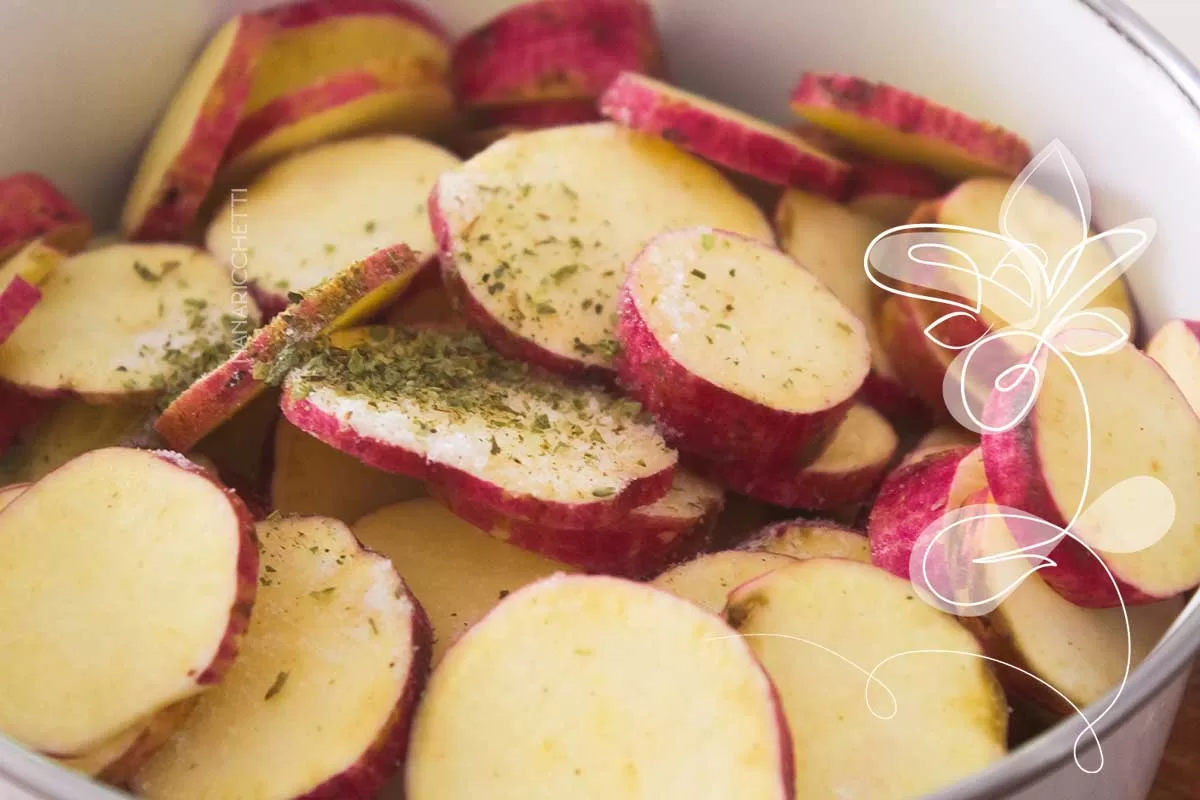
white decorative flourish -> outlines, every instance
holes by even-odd
[[[1086,726],[1075,741],[1075,760],[1080,769],[1092,774],[1103,768],[1103,750],[1094,726],[1117,704],[1131,669],[1132,649],[1127,611],[1118,582],[1097,552],[1130,553],[1152,546],[1172,526],[1175,508],[1169,488],[1151,476],[1136,476],[1114,485],[1087,507],[1092,468],[1092,419],[1082,381],[1068,356],[1086,358],[1114,352],[1130,340],[1130,320],[1118,309],[1090,305],[1130,268],[1154,238],[1155,224],[1147,218],[1092,235],[1090,191],[1077,161],[1061,142],[1055,141],[1038,155],[1009,188],[1002,202],[996,232],[944,224],[909,224],[890,229],[876,237],[864,255],[864,268],[873,283],[890,293],[938,305],[946,311],[926,328],[925,335],[939,346],[958,352],[944,378],[943,394],[949,411],[962,426],[983,433],[1001,433],[1018,425],[1035,405],[1048,361],[1056,360],[1069,372],[1079,392],[1086,439],[1079,503],[1063,528],[1017,509],[999,507],[989,500],[955,508],[929,526],[919,539],[910,563],[914,589],[930,605],[963,618],[990,613],[1034,573],[1056,565],[1050,554],[1065,537],[1075,540],[1102,565],[1116,592],[1126,627],[1126,668],[1113,700],[1092,719],[1076,707]],[[1101,763],[1092,769],[1080,763],[1079,749],[1086,733],[1094,740]],[[1062,696],[1057,689],[1019,667],[987,658],[1035,679]],[[1128,525],[1129,513],[1138,513],[1136,525]]]

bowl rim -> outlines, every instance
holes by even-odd
[[[926,800],[996,800],[1030,787],[1047,774],[1073,759],[1075,739],[1086,727],[1077,719],[1062,721],[983,770],[930,795]],[[1174,681],[1184,675],[1200,653],[1200,592],[1185,607],[1163,640],[1131,674],[1119,703],[1093,727],[1097,738],[1101,742],[1164,691]],[[1200,69],[1161,33],[1122,0],[1073,0],[1097,15],[1132,47],[1148,58],[1181,93],[1196,113],[1200,115]],[[1117,693],[1113,690],[1083,710],[1090,720],[1111,702]],[[1094,744],[1081,744],[1080,753],[1094,751]]]
[[[1084,727],[1079,721],[1064,720],[988,767],[928,796],[926,800],[996,800],[1031,786],[1044,776],[1067,763],[1074,755],[1074,742]],[[1174,681],[1183,676],[1200,653],[1200,592],[1183,609],[1173,628],[1147,658],[1132,673],[1124,689],[1122,701],[1093,727],[1100,742],[1164,691]],[[1122,0],[1072,0],[1095,14],[1161,71],[1200,116],[1200,69],[1162,34]],[[0,734],[0,779],[14,788],[28,792],[31,800],[72,797],[84,800],[128,800],[130,795],[95,782],[30,751]],[[1116,694],[1115,690],[1084,709],[1085,714],[1107,706]],[[1090,752],[1095,745],[1083,745],[1080,752]]]

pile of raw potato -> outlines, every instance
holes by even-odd
[[[877,233],[907,220],[993,229],[1011,180],[1032,158],[1020,136],[893,87],[835,73],[801,75],[790,102],[804,124],[785,130],[670,86],[653,15],[640,0],[545,0],[514,7],[455,42],[428,13],[398,0],[305,0],[228,20],[199,55],[148,144],[122,214],[119,240],[91,241],[91,223],[43,177],[25,173],[0,180],[0,538],[0,732],[57,762],[148,798],[648,798],[916,798],[1001,760],[1011,745],[1116,687],[1127,663],[1118,587],[1129,606],[1134,663],[1150,652],[1200,580],[1200,376],[1200,323],[1171,322],[1142,351],[1129,344],[1073,363],[1089,398],[1094,447],[1086,499],[1079,469],[1088,438],[1071,369],[1049,360],[1036,404],[1018,426],[980,438],[948,421],[941,384],[954,353],[923,334],[942,310],[871,286],[862,255]],[[1175,522],[1149,549],[1089,555],[1071,539],[989,615],[961,620],[922,602],[908,577],[913,544],[932,521],[965,502],[1001,502],[1063,526],[1077,506],[1132,475],[1154,475],[1174,493]],[[1025,221],[1064,249],[1080,234],[1049,198],[1031,192]],[[1092,302],[1136,317],[1124,284],[1116,281]],[[986,312],[948,337],[971,341],[991,323]]]

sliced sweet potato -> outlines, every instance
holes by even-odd
[[[274,435],[270,498],[272,507],[281,513],[325,516],[351,523],[371,512],[391,504],[425,495],[424,484],[411,478],[377,470],[299,430],[285,419],[279,419]]]
[[[971,494],[986,486],[980,449],[967,445],[931,452],[922,458],[901,465],[888,476],[882,485],[870,513],[867,524],[872,563],[902,578],[909,578],[912,554],[922,534],[933,523]]]
[[[800,559],[813,558],[844,558],[865,563],[871,563],[869,539],[860,532],[835,522],[824,520],[797,519],[770,525],[742,544],[741,549],[757,552],[774,553]]]
[[[1200,322],[1189,320],[1172,320],[1161,327],[1146,345],[1145,353],[1159,363],[1180,389],[1193,409],[1200,414]]]
[[[953,179],[992,174],[1017,175],[1032,157],[1028,143],[1016,134],[989,123],[983,122],[905,90],[853,76],[830,73],[806,73],[792,93],[791,103],[793,111],[812,123],[831,131],[852,144],[858,151],[883,160],[922,165]]]
[[[698,462],[701,473],[719,484],[771,504],[788,508],[803,508],[829,512],[867,499],[881,480],[897,449],[899,440],[893,428],[881,414],[863,403],[855,403],[831,434],[821,443],[817,455],[800,467],[749,461],[715,460]]]
[[[273,166],[240,197],[254,220],[236,228],[221,214],[208,227],[207,248],[223,261],[240,269],[272,307],[287,307],[290,293],[304,293],[343,270],[345,265],[395,243],[405,243],[421,261],[432,258],[436,250],[424,204],[439,174],[459,163],[458,159],[436,146],[408,136],[391,135],[362,138],[315,147]]]
[[[321,283],[255,333],[239,350],[201,376],[172,400],[155,424],[156,431],[176,450],[187,451],[272,384],[278,384],[290,369],[298,365],[306,355],[306,350],[320,337],[352,325],[375,314],[402,293],[420,270],[420,263],[407,247],[401,244],[374,252]]]
[[[503,515],[553,527],[579,528],[614,524],[638,506],[657,500],[669,491],[677,456],[648,421],[641,420],[639,406],[598,389],[568,385],[531,371],[525,364],[507,360],[493,352],[474,334],[378,328],[343,347],[329,347],[287,378],[282,403],[284,414],[296,427],[376,468],[425,479],[464,504],[489,508]]]
[[[257,322],[258,309],[244,292],[231,292],[226,268],[207,253],[186,245],[148,244],[117,244],[76,255],[61,262],[42,282],[43,299],[0,348],[0,378],[33,393],[47,395],[69,392],[99,400],[154,397],[186,367],[229,345],[239,331]]]
[[[56,405],[21,437],[21,445],[12,458],[11,476],[16,480],[36,481],[77,457],[93,450],[116,446],[125,442],[144,428],[151,413],[148,407],[137,405],[91,405],[76,399],[66,399]]]
[[[777,185],[804,188],[835,198],[841,198],[845,193],[850,173],[849,165],[815,148],[785,129],[765,122],[745,113],[635,72],[622,72],[599,99],[599,109],[603,115],[627,127],[664,138],[687,150],[728,168]]]
[[[996,431],[983,434],[982,447],[988,485],[1000,505],[1019,509],[1060,527],[1072,522],[1074,534],[1094,549],[1094,555],[1075,539],[1066,538],[1049,554],[1059,568],[1044,571],[1046,582],[1075,605],[1102,607],[1116,605],[1118,590],[1130,605],[1166,598],[1200,585],[1200,495],[1195,490],[1196,475],[1200,473],[1200,421],[1182,393],[1157,363],[1127,343],[1118,349],[1071,360],[1069,366],[1056,357],[1043,361],[1041,386],[1031,410],[1016,424],[1004,426],[1020,417],[1012,404],[1025,405],[1022,389],[994,394],[985,411],[985,422]],[[1087,510],[1119,484],[1125,484],[1120,494],[1100,503],[1090,516]]]
[[[871,371],[862,387],[862,397],[893,420],[909,420],[920,416],[920,404],[902,384],[893,367],[876,320],[875,310],[878,304],[878,291],[871,283],[864,268],[864,258],[871,243],[885,229],[881,223],[829,200],[806,192],[794,190],[784,193],[776,207],[775,224],[781,248],[816,276],[865,326],[871,350]]]
[[[906,164],[870,160],[856,162],[847,204],[850,209],[874,219],[886,227],[898,226],[907,223],[920,204],[944,194],[945,180],[922,167]]]
[[[258,556],[249,513],[239,499],[205,472],[176,454],[113,448],[82,455],[33,485],[0,513],[0,536],[6,544],[6,557],[0,565],[0,605],[10,620],[4,660],[0,661],[0,730],[29,747],[54,756],[81,755],[163,707],[185,699],[220,681],[236,655],[254,597]]]
[[[5,508],[31,485],[30,483],[13,483],[0,488],[0,511]]]
[[[6,261],[0,262],[0,344],[2,344],[40,301],[42,296],[39,286],[47,276],[65,257],[64,253],[48,245],[41,238],[31,242]]]
[[[421,600],[433,628],[432,662],[438,664],[447,650],[493,607],[508,594],[543,577],[575,571],[572,567],[510,545],[475,528],[432,499],[418,499],[381,508],[357,521],[352,531],[364,545],[388,557],[398,569],[403,569],[405,582]]]
[[[938,419],[945,419],[949,416],[943,394],[945,377],[956,353],[941,346],[930,339],[924,331],[938,318],[929,305],[913,298],[892,294],[884,299],[877,312],[876,321],[877,338],[898,382],[905,388],[907,396],[915,397]],[[947,338],[946,324],[939,331],[940,336]],[[962,338],[974,335],[975,331],[968,331]]]
[[[942,425],[934,428],[921,437],[916,443],[911,450],[907,452],[901,462],[901,466],[917,462],[930,455],[962,447],[969,447],[973,448],[979,446],[979,435],[954,425]]]
[[[670,564],[692,556],[705,547],[723,504],[723,492],[718,486],[678,468],[670,491],[660,499],[634,509],[624,518],[608,526],[579,529],[564,529],[505,518],[488,508],[475,506],[457,496],[444,497],[454,512],[478,527],[509,543],[572,565],[582,570],[635,578],[645,578],[658,572]]]
[[[362,548],[344,524],[325,518],[298,517],[259,523],[258,536],[262,548],[259,599],[239,657],[221,684],[203,695],[181,729],[137,774],[131,784],[139,797],[160,798],[234,796],[253,786],[263,797],[373,797],[404,759],[412,715],[429,669],[430,630],[423,611],[386,558]]]
[[[471,115],[474,128],[478,130],[505,128],[513,130],[535,130],[543,128],[595,122],[601,118],[594,99],[576,100],[544,101],[501,106],[482,107],[473,110]]]
[[[456,93],[467,107],[501,105],[539,101],[592,99],[598,96],[623,69],[654,74],[661,66],[661,46],[650,6],[641,0],[535,0],[510,8],[464,36],[454,48],[453,71]]]
[[[297,0],[258,13],[275,27],[275,32],[254,73],[254,79],[246,105],[246,113],[253,113],[280,98],[330,76],[355,68],[363,67],[388,75],[407,69],[421,69],[435,75],[447,73],[450,57],[450,38],[441,23],[417,5],[399,0]]]
[[[193,697],[175,704],[155,713],[147,720],[137,724],[109,739],[87,754],[73,758],[58,759],[60,764],[113,785],[121,786],[128,782],[142,765],[167,742],[194,709],[197,698]]]
[[[713,168],[662,140],[605,123],[550,129],[509,137],[441,177],[430,200],[430,213],[447,286],[460,304],[468,321],[502,352],[567,374],[598,373],[610,377],[615,347],[617,299],[627,266],[650,239],[663,231],[702,224],[733,231],[767,242],[774,237],[762,213]]]
[[[366,69],[356,69],[333,75],[279,97],[243,119],[234,133],[218,181],[220,187],[244,187],[265,168],[288,154],[328,141],[381,132],[395,132],[419,135],[433,135],[442,132],[454,117],[454,99],[447,85],[437,76],[407,69],[399,74],[382,74]]]
[[[256,63],[269,44],[274,26],[257,15],[240,15],[229,20],[213,37],[187,74],[148,143],[122,211],[120,226],[123,235],[132,240],[174,240],[186,235],[215,179],[219,165],[231,142],[248,97]]]
[[[52,400],[34,396],[0,382],[0,481],[10,482],[17,480],[16,475],[24,456],[19,451],[19,445],[28,435],[31,428],[46,416],[54,404]]]
[[[433,325],[446,328],[466,329],[466,322],[454,304],[441,279],[440,269],[433,263],[415,280],[411,288],[398,299],[395,304],[384,312],[381,318],[383,324],[395,327],[415,327]]]
[[[779,714],[774,691],[744,643],[715,616],[655,588],[610,577],[555,576],[512,593],[449,652],[430,681],[416,719],[406,774],[406,797],[416,800],[474,800],[481,797],[619,797],[633,794],[665,800],[713,800],[734,797],[791,799],[793,781],[787,730]]]
[[[681,448],[723,463],[750,461],[772,467],[800,463],[815,438],[839,424],[869,369],[869,345],[863,324],[823,285],[788,256],[758,241],[703,226],[664,234],[652,240],[630,266],[620,303],[618,374],[623,384],[653,413]],[[778,320],[788,318],[792,328],[786,338],[779,337]]]
[[[719,614],[725,607],[729,594],[739,586],[768,572],[794,562],[793,558],[781,554],[762,552],[747,552],[739,550],[728,550],[703,555],[675,566],[659,575],[651,582],[654,586],[684,599],[714,614]]]
[[[780,568],[735,589],[723,614],[764,664],[780,694],[793,734],[798,797],[923,797],[1004,757],[1006,747],[1007,704],[976,639],[952,618],[917,600],[910,584],[875,567],[843,559],[809,559]]]
[[[1128,678],[1126,670],[1138,667],[1166,632],[1185,605],[1181,597],[1127,609],[1092,609],[1074,605],[1052,589],[1042,577],[1055,572],[1054,566],[1028,575],[1029,563],[1012,559],[984,564],[974,563],[971,576],[973,596],[1005,595],[1003,602],[986,616],[965,618],[963,623],[976,633],[988,654],[1017,669],[1000,667],[996,674],[1009,693],[1057,716],[1068,716],[1097,701]],[[972,560],[1015,551],[1018,545],[1002,519],[994,516],[976,521],[967,540]],[[978,497],[982,514],[1000,514],[985,492]]]
[[[44,177],[35,173],[20,173],[0,178],[0,262],[6,261],[35,239],[40,239],[49,247],[70,255],[80,250],[87,244],[92,232],[91,222],[75,204]]]

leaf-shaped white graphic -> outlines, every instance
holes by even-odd
[[[1175,519],[1176,507],[1172,491],[1156,477],[1142,475],[1128,478],[1114,485],[1091,503],[1072,527],[1072,533],[1079,539],[1098,551],[1110,553],[1135,553],[1153,546],[1169,531]]]
[[[1065,266],[1063,258],[1073,244],[1088,238],[1092,212],[1089,188],[1079,163],[1061,141],[1054,140],[1038,154],[1013,182],[1001,207],[999,218],[999,230],[1008,237],[1017,241],[1035,243],[1048,255],[1047,261],[1060,270]],[[1059,227],[1071,237],[1065,243],[1046,236],[1045,219],[1048,199],[1060,212]],[[1056,281],[1056,274],[1047,273],[1044,277],[1047,297],[1053,294],[1052,288]]]
[[[1077,312],[1065,318],[1061,323],[1063,328],[1054,338],[1055,345],[1064,352],[1080,357],[1092,357],[1108,354],[1116,351],[1130,340],[1131,323],[1123,311],[1113,308],[1092,308]]]
[[[979,332],[973,340],[964,342],[956,342],[957,337],[949,335],[953,331],[953,322],[966,322],[982,324],[977,316],[970,311],[957,310],[946,314],[929,324],[924,330],[924,334],[930,339],[944,348],[952,350],[963,350],[974,345],[987,334],[987,330]]]
[[[1150,219],[1139,219],[1116,228],[1105,231],[1080,241],[1065,255],[1051,291],[1052,305],[1058,315],[1069,314],[1084,308],[1107,288],[1116,282],[1129,269],[1151,244],[1156,233],[1156,224]]]

